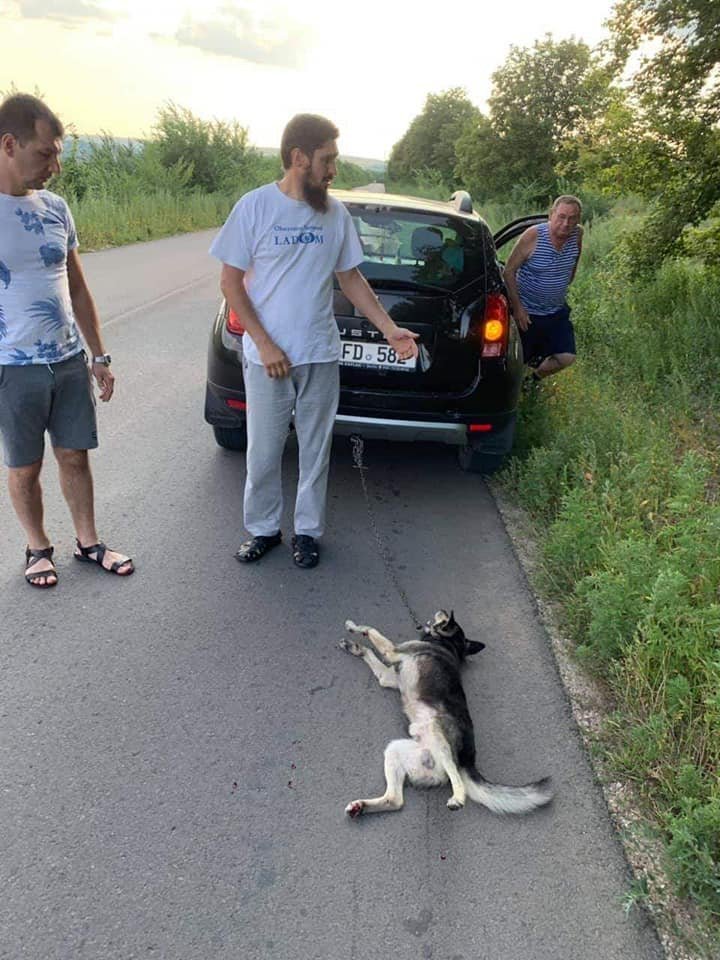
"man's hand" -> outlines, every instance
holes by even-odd
[[[269,342],[261,347],[257,347],[260,359],[265,368],[267,375],[271,378],[283,378],[289,375],[291,365],[287,356],[274,342]]]
[[[386,339],[389,344],[395,351],[400,359],[404,360],[418,357],[418,347],[415,341],[419,338],[419,334],[400,327],[394,326],[394,328],[386,334]]]
[[[520,330],[527,331],[532,322],[527,311],[524,307],[520,306],[519,308],[513,310],[513,315]]]
[[[99,388],[99,397],[101,401],[106,402],[110,400],[114,391],[114,376],[107,364],[92,363],[92,373],[96,381]]]

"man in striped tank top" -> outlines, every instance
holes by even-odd
[[[547,222],[529,228],[521,235],[505,266],[505,279],[514,317],[519,329],[526,363],[534,369],[531,379],[537,382],[569,366],[575,361],[576,353],[574,331],[566,298],[567,289],[574,278],[582,246],[581,203],[575,196],[563,195],[554,200]]]

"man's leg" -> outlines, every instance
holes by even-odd
[[[70,510],[78,541],[83,548],[97,544],[99,540],[95,523],[93,478],[90,467],[88,451],[54,447],[54,453],[58,463],[61,488]],[[121,575],[126,575],[132,571],[132,562],[122,554],[107,549],[102,559],[102,566],[109,571],[114,563],[121,563],[116,572]],[[91,559],[98,559],[98,551],[89,554]]]
[[[97,425],[91,378],[84,355],[79,354],[52,365],[54,384],[54,396],[48,427],[58,465],[62,491],[70,509],[78,542],[83,547],[95,546],[99,541],[95,521],[93,480],[89,462],[89,450],[97,447]],[[117,563],[116,573],[128,576],[133,570],[133,564],[126,555],[108,550],[102,555],[102,549],[89,552],[88,559],[100,562],[109,571]],[[82,555],[76,546],[75,556]]]
[[[560,353],[551,355],[545,358],[541,364],[536,368],[535,372],[540,379],[544,379],[557,373],[573,364],[577,358],[574,354],[566,353]]]
[[[247,426],[248,440],[246,456],[246,480],[244,498],[244,521],[246,529],[254,536],[269,537],[279,532],[283,505],[282,494],[282,458],[295,399],[295,390],[291,375],[284,378],[270,378],[262,365],[245,361],[243,365],[247,404]]]
[[[576,348],[574,330],[570,317],[570,308],[566,305],[549,317],[541,318],[541,323],[544,329],[544,335],[547,345],[547,355],[536,370],[537,378],[543,379],[554,375],[573,364],[576,358]]]
[[[298,368],[297,381],[298,388],[295,411],[295,427],[298,439],[299,457],[299,477],[295,509],[295,534],[316,538],[324,534],[326,497],[333,427],[339,399],[339,365],[335,362],[304,365]]]
[[[44,527],[42,490],[40,476],[44,453],[44,437],[52,402],[53,374],[47,365],[12,366],[3,364],[0,368],[0,380],[2,384],[2,398],[0,402],[0,433],[2,437],[5,462],[8,469],[8,489],[14,509],[25,534],[28,547],[32,550],[47,549],[51,544]],[[33,574],[52,571],[47,578],[36,578],[35,586],[51,586],[58,581],[50,558],[38,558],[31,565]]]
[[[32,549],[45,549],[51,545],[44,527],[44,515],[40,474],[43,460],[23,467],[8,468],[8,487],[11,501],[19,521],[25,532],[28,546]],[[32,566],[32,571],[39,574],[48,571],[48,576],[37,580],[37,586],[50,585],[58,582],[51,559],[40,558]]]

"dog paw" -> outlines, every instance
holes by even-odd
[[[447,806],[449,810],[456,811],[461,809],[464,807],[464,803],[452,796],[447,802]]]
[[[368,636],[368,628],[364,626],[360,626],[350,619],[349,619],[345,621],[345,629],[347,632],[359,634],[363,636]]]
[[[358,818],[364,812],[364,804],[362,800],[356,800],[347,805],[344,812],[352,819]]]
[[[360,658],[363,654],[363,648],[355,642],[343,639],[339,641],[339,647],[349,654]]]

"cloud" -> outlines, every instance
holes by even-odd
[[[240,59],[262,64],[294,68],[302,66],[310,46],[311,33],[308,28],[288,20],[272,19],[256,19],[250,11],[227,4],[219,9],[216,19],[201,21],[186,17],[175,35],[177,43],[196,47],[208,53]]]
[[[117,14],[90,0],[19,0],[20,17],[31,19],[42,19],[53,20],[74,25],[86,20],[117,20]]]

